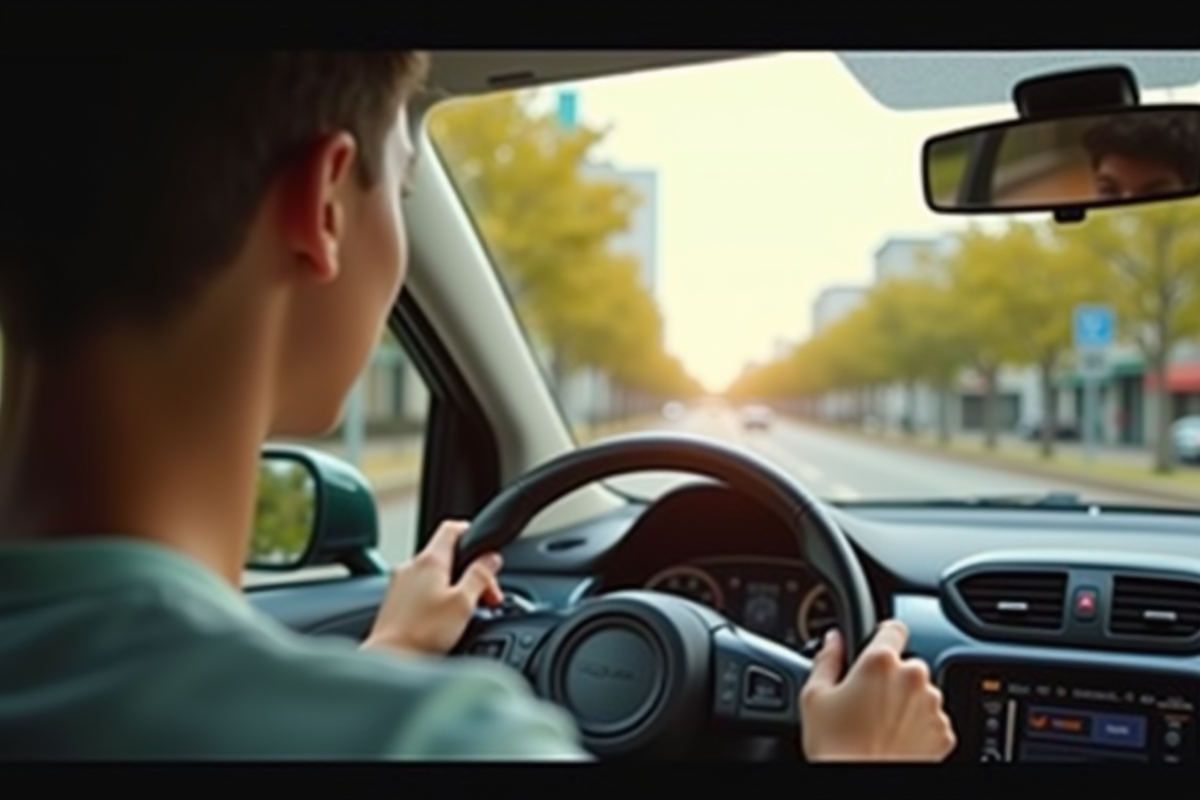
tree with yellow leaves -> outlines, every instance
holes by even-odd
[[[580,368],[599,368],[629,391],[646,392],[651,384],[666,395],[691,393],[696,387],[689,378],[662,387],[663,377],[640,364],[665,360],[659,311],[640,281],[637,261],[611,252],[611,239],[627,229],[639,198],[634,188],[618,180],[593,177],[585,168],[590,154],[604,133],[582,126],[565,130],[551,114],[533,112],[530,95],[507,93],[458,101],[431,115],[430,135],[447,166],[516,305],[520,318],[535,338],[551,350],[551,371],[559,387],[565,378]]]
[[[1146,359],[1151,375],[1156,377],[1154,446],[1156,471],[1165,473],[1174,469],[1169,430],[1172,420],[1171,398],[1165,383],[1170,356],[1177,344],[1200,333],[1200,200],[1186,200],[1092,214],[1086,221],[1074,227],[1058,229],[1057,235],[1074,269],[1106,271],[1111,282],[1108,295],[1117,309],[1123,334],[1137,345]]]
[[[1109,288],[1105,271],[1092,262],[1074,257],[1043,225],[1017,222],[992,235],[973,230],[965,239],[964,253],[956,265],[962,307],[968,311],[975,342],[986,345],[985,379],[994,383],[994,373],[986,370],[1000,363],[1037,368],[1042,396],[1040,449],[1044,458],[1052,457],[1057,423],[1056,380],[1072,351],[1072,311],[1077,304],[1105,302]]]

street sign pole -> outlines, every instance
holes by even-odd
[[[1085,375],[1083,389],[1084,394],[1083,401],[1084,429],[1083,433],[1084,445],[1084,459],[1090,463],[1095,460],[1096,438],[1096,429],[1098,421],[1098,383],[1094,375]]]
[[[1107,373],[1108,353],[1115,339],[1115,314],[1109,306],[1079,305],[1073,311],[1073,335],[1083,386],[1083,427],[1084,459],[1090,463],[1094,460],[1100,421],[1099,384]]]

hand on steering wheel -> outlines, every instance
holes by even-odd
[[[538,469],[495,497],[464,534],[462,523],[443,526],[425,551],[398,571],[369,642],[429,653],[444,652],[467,627],[457,649],[502,660],[526,674],[541,695],[572,711],[588,748],[599,755],[681,756],[693,748],[700,733],[722,731],[777,734],[790,739],[799,731],[802,686],[805,717],[813,722],[804,750],[816,759],[897,757],[939,759],[951,734],[927,672],[901,661],[902,642],[891,650],[884,635],[839,684],[840,664],[851,660],[876,627],[870,591],[852,549],[829,513],[791,477],[747,453],[691,436],[641,435],[611,440],[571,453]],[[595,480],[632,470],[684,470],[720,480],[762,501],[793,530],[799,550],[828,584],[848,638],[818,655],[816,681],[809,681],[814,662],[779,644],[738,628],[715,611],[680,597],[644,591],[622,592],[589,599],[570,609],[525,609],[508,604],[466,620],[479,601],[494,606],[501,600],[492,555],[508,544],[543,507],[569,492]],[[456,544],[459,581],[452,584],[451,561]],[[885,734],[859,735],[882,725]]]
[[[901,621],[886,620],[842,681],[845,664],[844,646],[836,631],[831,631],[814,660],[812,672],[801,693],[801,713],[804,719],[803,748],[809,761],[942,761],[957,745],[950,719],[944,712],[942,694],[931,682],[928,668],[923,661],[902,656],[909,633]]]
[[[494,607],[503,603],[503,595],[496,577],[502,562],[498,553],[487,553],[474,560],[455,584],[451,579],[457,547],[467,528],[467,523],[452,521],[442,523],[425,549],[408,562],[395,569],[385,597],[364,647],[378,647],[431,655],[448,654],[462,637],[478,605]]]
[[[800,727],[799,695],[812,667],[811,660],[783,645],[739,628],[714,610],[677,596],[647,591],[626,591],[590,598],[568,609],[542,609],[529,613],[488,612],[477,615],[457,651],[499,659],[527,675],[538,693],[573,714],[588,749],[600,756],[678,757],[695,751],[702,739],[760,733],[795,739]],[[824,580],[839,614],[847,658],[851,661],[876,626],[871,591],[852,548],[829,511],[790,475],[751,453],[699,437],[680,434],[635,434],[610,439],[568,453],[536,469],[502,491],[475,518],[459,545],[457,568],[463,570],[482,554],[502,551],[541,510],[567,494],[597,480],[640,471],[682,471],[718,480],[760,502],[784,523],[795,537],[797,550]]]

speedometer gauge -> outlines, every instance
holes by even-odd
[[[698,568],[689,566],[675,566],[662,571],[650,579],[644,587],[649,590],[658,591],[684,597],[720,611],[724,605],[724,595],[717,581],[708,573]]]
[[[823,637],[828,630],[838,626],[838,619],[832,598],[824,585],[817,585],[802,599],[797,616],[797,629],[802,642],[808,642]]]

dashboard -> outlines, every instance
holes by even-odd
[[[658,572],[644,584],[644,588],[683,596],[715,609],[740,626],[798,650],[810,647],[829,629],[836,626],[838,618],[830,592],[802,560],[764,557],[712,557],[670,566]]]
[[[1016,508],[843,504],[830,509],[863,566],[879,617],[903,620],[910,632],[908,651],[928,663],[942,691],[960,743],[951,760],[974,762],[1124,762],[1193,764],[1200,760],[1197,713],[1200,706],[1200,523],[1195,513],[1091,508]],[[819,575],[807,563],[792,532],[757,502],[720,484],[702,482],[677,488],[650,504],[631,503],[609,514],[542,536],[518,540],[505,549],[504,590],[539,604],[563,608],[616,590],[647,588],[684,595],[719,611],[736,623],[800,651],[837,619]],[[252,598],[261,611],[304,633],[363,638],[372,623],[388,581],[382,577],[256,590]]]
[[[1195,764],[1200,758],[1196,729],[1200,692],[1200,528],[1195,514],[1126,510],[961,508],[846,504],[832,509],[871,582],[878,617],[898,617],[910,630],[909,652],[930,664],[960,738],[952,760],[976,762],[1143,762]],[[647,588],[683,595],[720,611],[737,624],[804,652],[838,618],[819,576],[805,562],[791,533],[756,503],[722,486],[701,483],[677,489],[649,505],[537,540],[518,542],[506,556],[506,586],[533,599],[547,599],[547,592],[572,601],[622,588]],[[579,576],[572,588],[556,583],[569,573]]]

